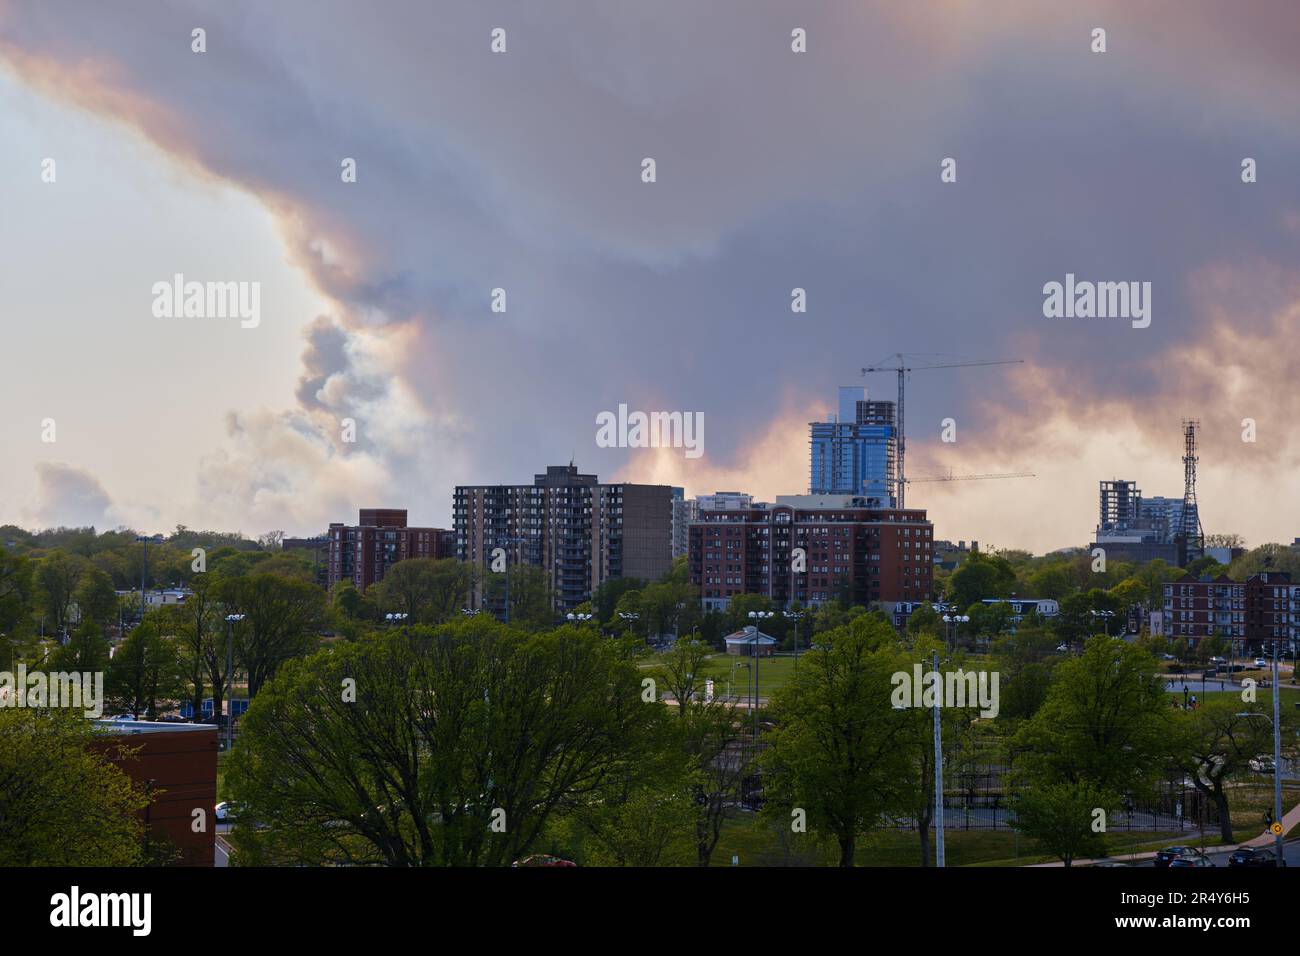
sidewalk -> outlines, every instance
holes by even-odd
[[[1230,852],[1242,847],[1271,846],[1275,838],[1271,832],[1266,830],[1260,835],[1238,844],[1225,844],[1205,848],[1207,852]],[[1300,824],[1300,804],[1284,815],[1282,821],[1284,838]],[[1102,859],[1128,862],[1151,859],[1157,855],[1155,850],[1135,853],[1116,855]],[[1071,862],[1073,866],[1085,866],[1097,863],[1100,859],[1078,859]],[[1065,867],[1060,860],[1054,862],[1031,865],[1037,867]]]

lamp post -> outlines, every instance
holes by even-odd
[[[1274,786],[1274,802],[1273,825],[1277,828],[1274,832],[1274,846],[1277,865],[1283,868],[1286,864],[1283,849],[1283,835],[1281,827],[1282,813],[1280,698],[1279,676],[1278,641],[1273,641],[1272,646],[1271,673],[1273,714],[1271,719],[1266,715],[1253,712],[1241,712],[1238,716],[1250,718],[1261,717],[1269,719],[1273,729],[1274,745],[1273,764]]]
[[[510,587],[510,577],[509,551],[507,548],[504,552],[506,558],[505,563],[505,623],[509,624],[511,620]],[[496,539],[496,544],[504,549],[508,545],[516,545],[528,542],[528,538],[521,536],[501,536]]]
[[[635,624],[640,620],[640,614],[637,612],[617,612],[620,619],[627,623],[629,627],[635,630]]]
[[[782,612],[784,617],[794,622],[794,668],[797,672],[798,653],[798,649],[799,624],[806,612],[802,611],[794,612],[787,610]]]
[[[406,620],[410,616],[406,613],[388,613],[384,616],[386,621],[390,626],[395,623],[400,623]]]
[[[228,614],[225,619],[227,624],[227,651],[226,696],[228,711],[226,725],[226,752],[229,754],[233,745],[233,683],[234,679],[233,658],[233,624],[244,620],[245,614]]]
[[[753,636],[753,656],[754,662],[753,673],[753,744],[756,755],[757,753],[759,729],[758,718],[759,696],[759,661],[758,657],[759,637],[761,632],[755,624],[755,632]],[[775,611],[749,611],[748,618],[756,621],[769,619],[775,616]]]
[[[933,721],[935,780],[936,859],[936,866],[940,868],[945,867],[943,784],[941,722],[939,704],[941,695],[936,693],[934,698]],[[935,675],[939,675],[939,660],[936,651],[932,656],[932,664]]]
[[[950,653],[955,649],[958,625],[965,623],[969,623],[971,619],[968,615],[956,615],[944,614],[942,618],[946,625],[950,625],[947,629],[949,637],[950,649]]]
[[[143,561],[141,577],[141,621],[143,621],[146,609],[146,603],[145,590],[147,571],[147,548],[149,542],[161,543],[163,539],[161,535],[150,536],[136,535],[135,541],[143,544]]]
[[[588,613],[579,613],[569,612],[566,616],[566,620],[572,624],[585,623],[592,620],[594,614]]]
[[[1088,613],[1093,617],[1094,621],[1099,618],[1103,621],[1105,636],[1109,637],[1109,622],[1114,616],[1114,612],[1106,610],[1099,611],[1092,610]]]

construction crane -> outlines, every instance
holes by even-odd
[[[1000,473],[965,475],[953,475],[953,474],[906,479],[906,483],[948,481],[973,480],[1019,478],[1032,478],[1037,476],[1033,473],[1018,472],[1016,473]]]
[[[993,366],[1024,363],[1022,359],[1006,360],[988,360],[964,362],[935,362],[908,365],[911,360],[925,356],[913,354],[895,353],[892,357],[896,364],[886,365],[888,358],[861,370],[863,375],[878,372],[893,372],[897,373],[898,391],[896,414],[897,430],[897,476],[895,480],[897,507],[905,508],[905,490],[908,480],[905,475],[905,438],[904,415],[905,381],[908,374],[916,370]]]

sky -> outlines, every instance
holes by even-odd
[[[895,377],[859,371],[896,353],[918,354],[915,364],[1022,358],[1022,365],[914,371],[907,392],[909,476],[1031,472],[1035,478],[913,484],[907,504],[928,509],[937,537],[1040,552],[1090,541],[1100,479],[1134,478],[1147,495],[1182,496],[1182,418],[1202,421],[1198,496],[1206,533],[1239,533],[1252,545],[1298,537],[1300,318],[1300,6],[1288,0],[1047,3],[1023,0],[892,3],[754,0],[628,2],[254,2],[0,0],[0,524],[318,532],[364,507],[407,507],[412,523],[448,527],[454,485],[527,482],[547,465],[570,462],[605,479],[682,484],[690,495],[741,489],[767,500],[808,490],[808,424],[834,410],[838,385],[867,385],[873,398],[894,398]],[[1044,316],[1044,284],[1078,280],[1151,282],[1151,322]],[[705,450],[599,447],[597,416],[619,408],[702,414]],[[260,283],[260,320],[155,315],[154,285],[180,274],[190,281]],[[792,289],[806,289],[807,312],[791,311]],[[1244,158],[1255,160],[1256,182],[1241,181]],[[955,159],[956,181],[940,178],[943,159]],[[792,51],[793,30],[806,31],[806,52]]]

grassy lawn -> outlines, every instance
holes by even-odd
[[[772,827],[750,814],[739,814],[726,823],[721,839],[711,861],[713,866],[731,866],[733,854],[741,866],[779,866],[784,865],[835,866],[838,860],[838,847],[832,843],[819,845],[810,834],[790,835],[783,840]],[[1033,841],[1007,829],[960,830],[945,830],[945,858],[948,866],[1014,866],[1053,861]],[[886,830],[874,833],[858,842],[856,861],[858,866],[920,867],[919,834],[910,830]],[[1158,849],[1171,844],[1195,842],[1196,834],[1189,832],[1118,831],[1109,835],[1110,853],[1116,854]],[[929,852],[933,861],[933,838]]]

